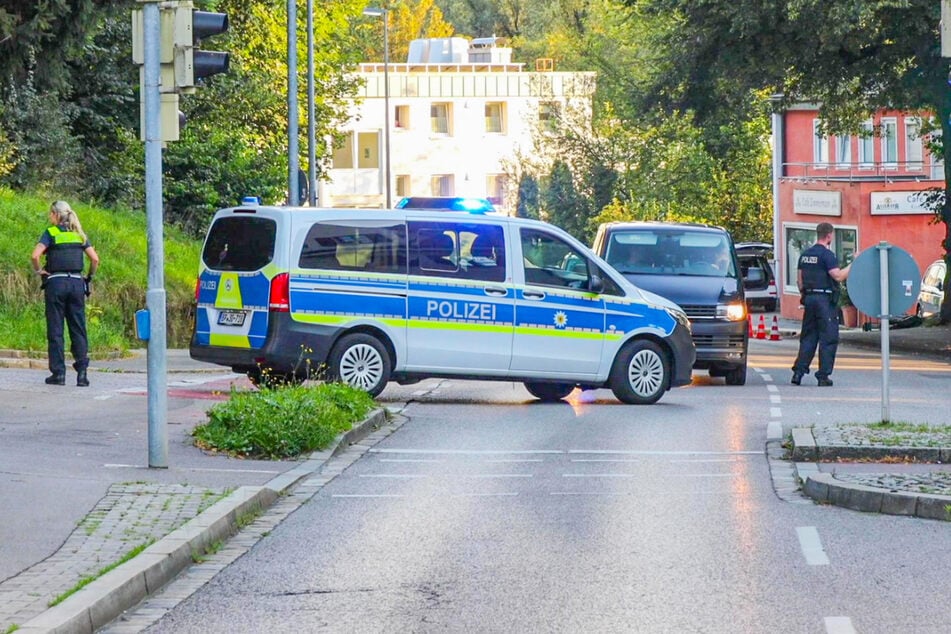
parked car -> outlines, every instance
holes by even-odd
[[[748,342],[748,313],[733,241],[729,233],[720,227],[688,223],[632,222],[615,222],[600,225],[592,249],[636,286],[667,298],[683,308],[691,322],[692,338],[696,348],[695,369],[707,369],[712,377],[724,377],[728,385],[744,385],[746,381]]]
[[[747,305],[750,309],[757,307],[767,312],[773,312],[777,309],[778,299],[778,292],[774,273],[771,263],[773,248],[772,244],[757,242],[735,244],[735,246],[741,272]]]
[[[946,262],[942,259],[938,259],[930,264],[923,275],[916,307],[916,316],[925,317],[939,312],[944,295],[944,283],[946,272]]]
[[[394,208],[401,209],[424,210],[444,210],[491,213],[497,211],[489,199],[473,197],[435,196],[436,197],[411,196],[402,198]]]

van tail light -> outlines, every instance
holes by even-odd
[[[289,312],[289,273],[280,273],[274,277],[271,281],[269,301],[269,311],[274,312]]]
[[[195,301],[196,305],[199,301],[200,291],[200,277],[199,277],[197,278],[196,278],[194,295],[195,297]]]

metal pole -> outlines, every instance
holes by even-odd
[[[386,189],[386,209],[392,209],[391,188],[390,129],[389,86],[388,72],[389,68],[389,50],[388,27],[388,10],[383,10],[384,44],[384,98],[385,120],[385,167]]]
[[[313,0],[307,0],[307,59],[308,75],[307,79],[308,135],[308,202],[311,207],[316,207],[316,152],[315,129],[315,72],[314,47]]]
[[[287,0],[287,50],[288,72],[288,174],[288,204],[296,207],[299,203],[299,184],[298,180],[299,164],[299,121],[299,111],[297,92],[298,88],[297,73],[297,51],[296,28],[297,19],[296,0]]]
[[[890,340],[888,281],[889,277],[888,264],[888,250],[892,246],[885,241],[881,241],[877,247],[880,254],[880,290],[881,298],[880,302],[881,312],[880,318],[881,322],[882,384],[882,423],[890,423],[889,404]]]
[[[146,2],[143,7],[143,26],[145,137],[145,196],[147,223],[148,285],[146,295],[146,306],[149,313],[150,325],[147,353],[148,447],[149,468],[168,468],[167,419],[166,298],[164,286],[163,222],[162,195],[162,151],[160,109],[160,13],[158,2]]]

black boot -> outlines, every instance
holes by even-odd
[[[45,383],[51,385],[65,385],[65,376],[62,374],[53,374],[45,379]]]
[[[88,387],[90,384],[87,375],[87,371],[84,369],[78,371],[77,380],[77,386],[84,387]]]

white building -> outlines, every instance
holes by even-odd
[[[553,72],[551,60],[537,60],[535,72],[524,71],[522,63],[511,63],[511,49],[496,46],[495,38],[475,39],[447,38],[412,41],[407,63],[361,63],[359,73],[364,81],[362,93],[352,107],[345,146],[335,149],[322,204],[338,207],[386,206],[385,75],[389,77],[390,192],[392,205],[407,195],[428,196],[451,195],[486,197],[504,210],[514,207],[514,191],[506,180],[506,166],[514,163],[518,154],[533,155],[533,135],[546,120],[570,109],[589,113],[596,80],[593,72]]]

